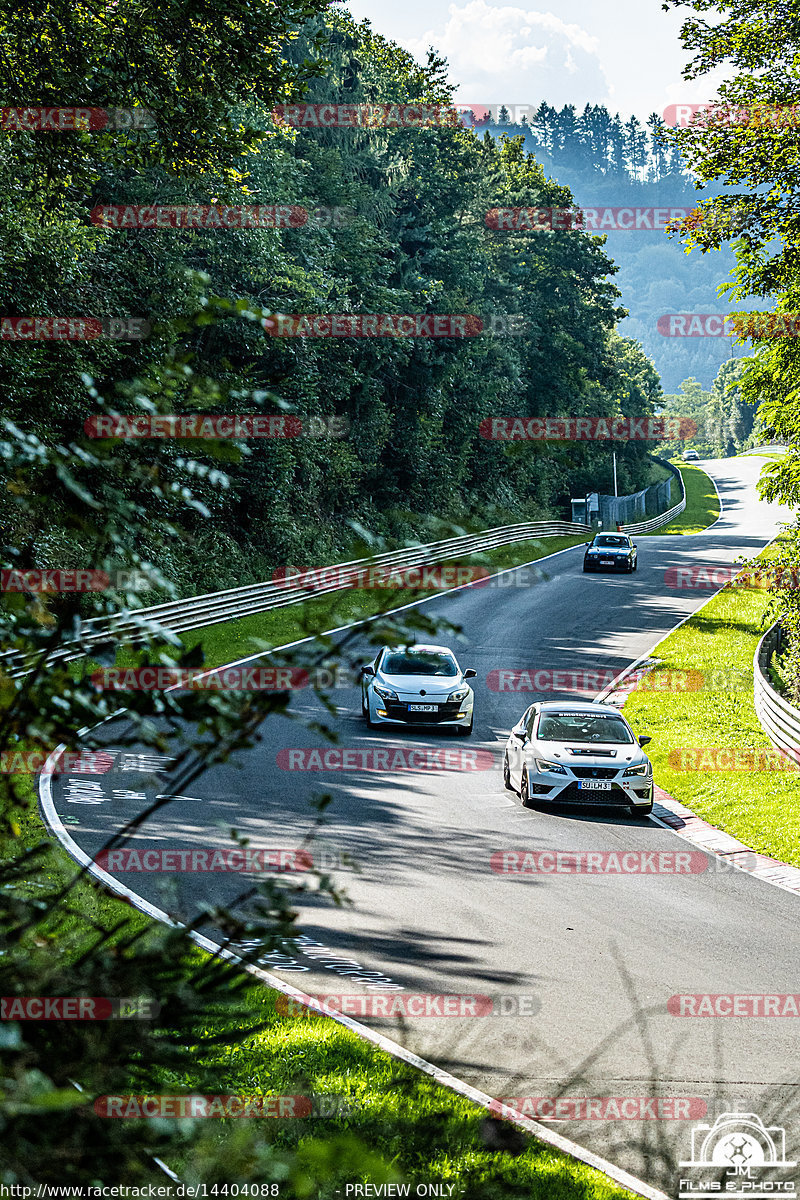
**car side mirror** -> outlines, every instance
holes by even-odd
[[[512,728],[512,734],[524,741],[527,740],[526,723],[520,723]]]
[[[373,665],[366,665],[361,668],[361,674],[364,676],[375,676],[375,671]]]
[[[653,740],[651,736],[641,735],[637,740],[640,747],[642,748]]]
[[[467,679],[476,677],[477,673],[476,669],[469,668],[464,671],[463,675],[464,679]]]

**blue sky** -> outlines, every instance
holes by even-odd
[[[708,101],[715,95],[717,76],[689,83],[680,77],[687,58],[679,40],[679,28],[689,9],[662,11],[661,0],[561,0],[557,3],[494,3],[490,0],[344,0],[355,20],[369,19],[375,31],[402,45],[421,60],[431,44],[450,62],[450,79],[458,85],[455,100],[476,103],[537,104],[544,99],[554,105],[600,103],[626,118],[634,113],[642,120],[672,103]]]

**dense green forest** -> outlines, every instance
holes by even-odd
[[[698,187],[696,177],[688,171],[677,142],[665,136],[667,129],[658,113],[651,113],[645,125],[634,115],[626,122],[600,105],[586,105],[580,113],[572,104],[558,110],[543,101],[529,117],[500,108],[495,114],[466,110],[467,125],[480,135],[489,132],[493,138],[523,137],[526,152],[533,153],[547,175],[570,188],[578,204],[593,206],[654,208],[693,207],[721,189]],[[664,337],[658,330],[658,317],[670,313],[725,313],[729,308],[716,292],[735,266],[735,255],[729,243],[703,254],[698,247],[688,255],[679,235],[642,228],[633,231],[609,230],[604,250],[617,266],[616,282],[629,315],[621,324],[619,332],[638,341],[655,364],[667,392],[676,393],[684,380],[694,376],[704,388],[710,388],[721,364],[732,356],[750,355],[752,347],[729,337],[692,338]]]
[[[7,416],[43,440],[81,440],[85,421],[99,411],[254,411],[253,395],[271,413],[280,402],[302,420],[337,417],[340,436],[253,440],[241,461],[222,447],[230,486],[220,489],[195,472],[196,503],[211,511],[212,522],[184,518],[161,569],[186,593],[264,578],[273,566],[290,561],[330,561],[351,547],[354,523],[390,539],[437,535],[436,521],[484,526],[528,517],[569,515],[569,498],[609,483],[607,444],[500,444],[480,437],[480,422],[493,415],[648,415],[661,396],[657,374],[637,345],[614,332],[622,314],[612,265],[599,237],[569,232],[503,234],[486,228],[485,213],[492,204],[569,206],[574,198],[513,140],[498,144],[460,127],[299,129],[280,122],[262,99],[231,94],[227,132],[208,148],[196,130],[214,128],[209,112],[186,109],[192,121],[176,131],[155,103],[155,126],[130,133],[12,133],[4,139],[0,168],[2,193],[27,202],[2,205],[3,311],[13,316],[139,317],[153,328],[142,341],[0,341],[0,369]],[[301,94],[306,102],[424,102],[450,106],[453,92],[440,61],[418,65],[406,52],[340,13],[309,19],[286,44],[290,67],[306,91],[275,90],[276,100]],[[460,338],[270,338],[256,318],[264,313],[468,313],[499,321],[512,316],[522,334]],[[296,227],[220,229],[103,227],[89,215],[100,207],[155,204],[291,205],[312,215]],[[82,63],[69,61],[56,84],[48,83],[36,51],[24,49],[17,76],[4,81],[11,103],[34,93],[45,102],[86,93]],[[44,511],[40,526],[13,530],[32,566],[82,562],[79,530],[63,531],[56,513]],[[168,482],[186,455],[210,467],[209,444],[196,440],[116,445],[115,455],[148,458]],[[641,488],[648,472],[645,443],[637,442],[617,454],[620,491]],[[120,531],[120,550],[149,555],[148,512],[142,510],[135,526]],[[169,386],[154,382],[150,369],[169,353],[175,373]],[[14,529],[14,506],[6,495],[0,518]],[[207,378],[201,388],[186,372]]]

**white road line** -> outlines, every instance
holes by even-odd
[[[55,807],[52,792],[52,772],[66,745],[60,745],[49,757],[39,777],[40,803],[46,824],[67,852],[95,878],[109,890],[151,918],[175,928],[181,927],[169,914],[157,908],[102,869],[79,847],[66,830]],[[327,1016],[396,1058],[430,1076],[439,1084],[460,1095],[492,1113],[496,1111],[498,1100],[465,1083],[383,1035],[343,1014],[332,1013]],[[666,1194],[639,1180],[624,1170],[539,1123],[519,1114],[508,1120],[514,1125],[561,1152],[599,1171],[630,1191],[646,1200],[670,1200]],[[233,952],[223,949],[204,935],[191,931],[188,936],[196,945],[215,957],[234,963],[272,989],[302,1002],[304,993],[253,964],[245,963]]]

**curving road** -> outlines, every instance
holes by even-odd
[[[687,843],[655,822],[599,809],[556,813],[526,809],[502,787],[499,750],[510,726],[539,694],[491,690],[491,673],[506,668],[617,673],[708,599],[711,590],[678,590],[668,585],[668,569],[696,565],[722,568],[759,551],[789,515],[757,500],[754,486],[764,460],[743,458],[705,463],[724,502],[721,519],[702,535],[639,538],[639,570],[635,576],[583,576],[580,546],[542,561],[547,578],[531,586],[514,586],[515,571],[504,576],[504,586],[468,589],[427,601],[422,609],[460,624],[465,644],[455,646],[462,665],[476,667],[476,732],[469,742],[436,732],[369,733],[361,721],[356,688],[334,691],[339,747],[361,751],[427,749],[434,761],[468,752],[480,770],[395,770],[359,757],[367,769],[286,770],[308,762],[308,754],[287,754],[328,745],[297,722],[273,718],[260,744],[234,765],[217,766],[154,817],[130,846],[165,849],[221,847],[234,827],[259,847],[297,847],[315,820],[308,801],[323,790],[334,797],[326,815],[324,849],[354,906],[337,908],[309,896],[301,905],[298,925],[308,940],[269,961],[271,970],[307,991],[382,996],[387,978],[405,993],[450,993],[492,995],[493,1016],[357,1017],[495,1097],[693,1097],[690,1115],[742,1108],[787,1128],[787,1149],[797,1150],[800,1120],[797,1064],[787,1052],[792,1020],[757,1017],[680,1018],[667,1011],[669,996],[688,993],[793,993],[797,985],[797,898],[743,873],[612,875],[543,875],[513,879],[491,870],[493,852],[515,850],[687,852]],[[74,839],[90,855],[149,799],[178,789],[166,771],[154,776],[120,753],[93,793],[75,776],[58,776],[52,787],[57,809]],[[579,1115],[556,1125],[560,1132],[670,1193],[676,1192],[680,1160],[689,1157],[690,1120],[583,1120]],[[243,882],[236,874],[185,871],[168,875],[114,870],[130,888],[171,912],[190,914],[200,899],[230,900]],[[300,691],[293,711],[306,718],[324,715],[313,696]],[[318,962],[321,945],[354,964]],[[108,725],[103,734],[113,749],[121,726]],[[345,851],[358,863],[358,872],[339,864]]]

